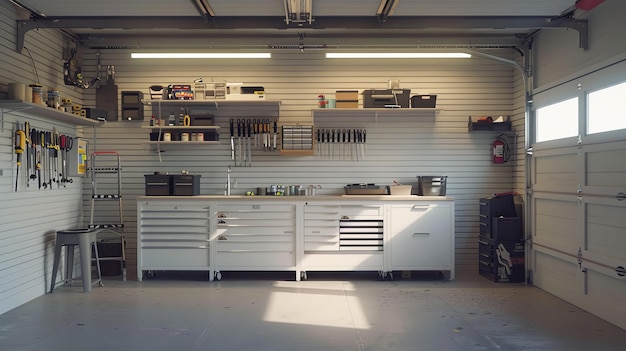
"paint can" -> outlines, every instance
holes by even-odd
[[[8,97],[10,100],[25,101],[25,84],[21,83],[8,83]]]

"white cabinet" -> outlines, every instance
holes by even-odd
[[[267,203],[247,201],[243,203],[220,203],[216,205],[215,217],[217,222],[217,229],[214,239],[216,249],[215,268],[218,274],[222,270],[245,270],[249,271],[268,270],[295,270],[296,264],[295,231],[296,213],[294,204],[284,203]]]
[[[306,277],[306,271],[339,271],[370,270],[384,272],[384,254],[383,250],[384,238],[384,204],[320,203],[310,202],[304,205],[304,231],[303,235],[304,247],[301,265],[304,277]]]
[[[389,199],[371,200],[321,199],[305,197],[244,198],[207,196],[179,197],[147,197],[138,200],[138,274],[140,279],[145,270],[208,270],[211,280],[215,277],[221,280],[221,271],[294,271],[297,281],[309,271],[378,271],[384,279],[389,272],[396,270],[423,270],[450,271],[450,278],[454,279],[454,202],[451,198],[410,200]]]
[[[389,205],[390,211],[389,215],[390,223],[389,244],[391,252],[389,256],[390,270],[429,270],[450,271],[450,279],[454,279],[454,215],[453,202],[414,202],[393,204]]]
[[[138,203],[138,248],[137,252],[138,256],[137,269],[139,282],[141,280],[145,271],[172,270],[204,270],[209,271],[209,276],[213,277],[210,271],[210,214],[208,202],[189,202],[173,200],[171,201],[142,201]]]

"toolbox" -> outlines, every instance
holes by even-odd
[[[144,175],[145,179],[145,196],[166,196],[171,195],[172,190],[171,183],[171,179],[170,175],[164,174],[151,174],[147,175]]]
[[[410,89],[372,89],[363,91],[363,104],[364,108],[381,108],[392,107],[409,108],[409,101]]]
[[[520,217],[492,217],[480,216],[480,235],[485,238],[499,240],[519,240],[523,239],[522,230],[522,222]]]
[[[192,196],[200,194],[200,175],[179,174],[171,175],[172,179],[172,195],[177,196]]]
[[[345,194],[348,195],[389,195],[388,186],[382,186],[369,183],[367,184],[349,184],[344,187]]]

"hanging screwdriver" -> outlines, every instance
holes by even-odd
[[[31,144],[30,137],[30,123],[27,121],[25,121],[24,128],[25,137],[26,157],[26,163],[27,165],[25,175],[25,181],[26,187],[29,187],[29,178],[32,165],[30,153]]]
[[[23,130],[19,129],[19,122],[17,128],[15,132],[15,152],[17,156],[16,178],[15,187],[15,191],[19,191],[18,190],[19,170],[21,166],[21,160],[25,147],[25,138],[26,140],[25,134]]]

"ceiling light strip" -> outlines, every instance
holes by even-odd
[[[326,53],[326,58],[394,58],[471,58],[471,55],[466,53]]]
[[[131,53],[131,58],[148,58],[171,59],[204,59],[208,58],[213,59],[242,58],[252,59],[259,58],[271,58],[271,53]]]

